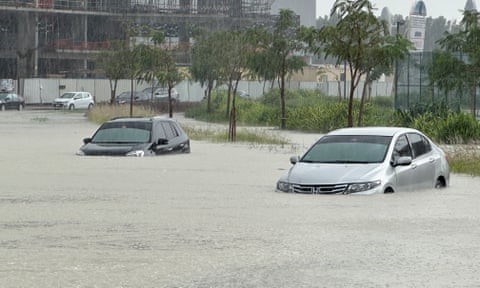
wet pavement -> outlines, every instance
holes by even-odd
[[[79,113],[34,110],[30,111],[4,111],[0,116],[0,287],[480,287],[480,211],[480,179],[452,174],[450,187],[446,189],[368,196],[297,195],[274,192],[274,184],[289,166],[289,156],[298,153],[314,135],[295,133],[286,134],[299,144],[281,147],[271,145],[221,144],[193,141],[191,154],[141,158],[105,157],[77,157],[75,153],[84,137],[90,136],[98,126],[89,122]]]

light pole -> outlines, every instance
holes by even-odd
[[[394,108],[397,109],[398,107],[398,94],[397,96],[398,90],[398,59],[395,59],[394,78]],[[400,26],[405,24],[406,23],[402,20],[398,20],[396,23],[396,35],[398,38],[399,32],[399,30]]]

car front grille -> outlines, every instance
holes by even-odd
[[[310,194],[333,194],[344,193],[346,190],[348,186],[347,184],[327,185],[305,185],[295,184],[291,187],[293,188],[293,192],[297,193]]]

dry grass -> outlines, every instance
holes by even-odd
[[[447,154],[451,171],[455,173],[465,174],[475,176],[480,176],[480,145],[450,145],[442,147]]]
[[[89,121],[96,123],[102,123],[111,119],[115,117],[126,117],[130,116],[130,105],[118,105],[100,104],[93,107],[87,114]],[[149,107],[133,105],[133,116],[137,116],[146,117],[156,115],[155,111]]]

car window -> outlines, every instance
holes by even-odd
[[[173,123],[169,123],[175,137],[178,137],[180,134],[178,127],[178,125]]]
[[[408,134],[407,135],[408,139],[410,142],[413,150],[413,154],[415,158],[416,158],[431,151],[431,146],[429,141],[423,136],[417,133],[410,133]]]
[[[385,159],[386,153],[392,137],[385,136],[367,135],[333,135],[331,136],[324,136],[302,157],[301,162],[326,163],[380,163]]]
[[[165,133],[167,139],[172,139],[178,136],[178,131],[173,127],[172,123],[164,122],[162,122],[162,125],[164,129]]]
[[[397,159],[400,157],[412,157],[412,154],[409,143],[406,136],[405,135],[401,135],[397,140],[395,144],[393,153],[393,157]]]
[[[59,98],[62,98],[69,99],[74,97],[75,95],[75,93],[65,93]]]
[[[161,124],[160,122],[156,124],[156,130],[158,138],[163,139],[161,138],[165,139],[168,139],[166,135],[165,129],[164,128],[162,124],[162,122]]]

